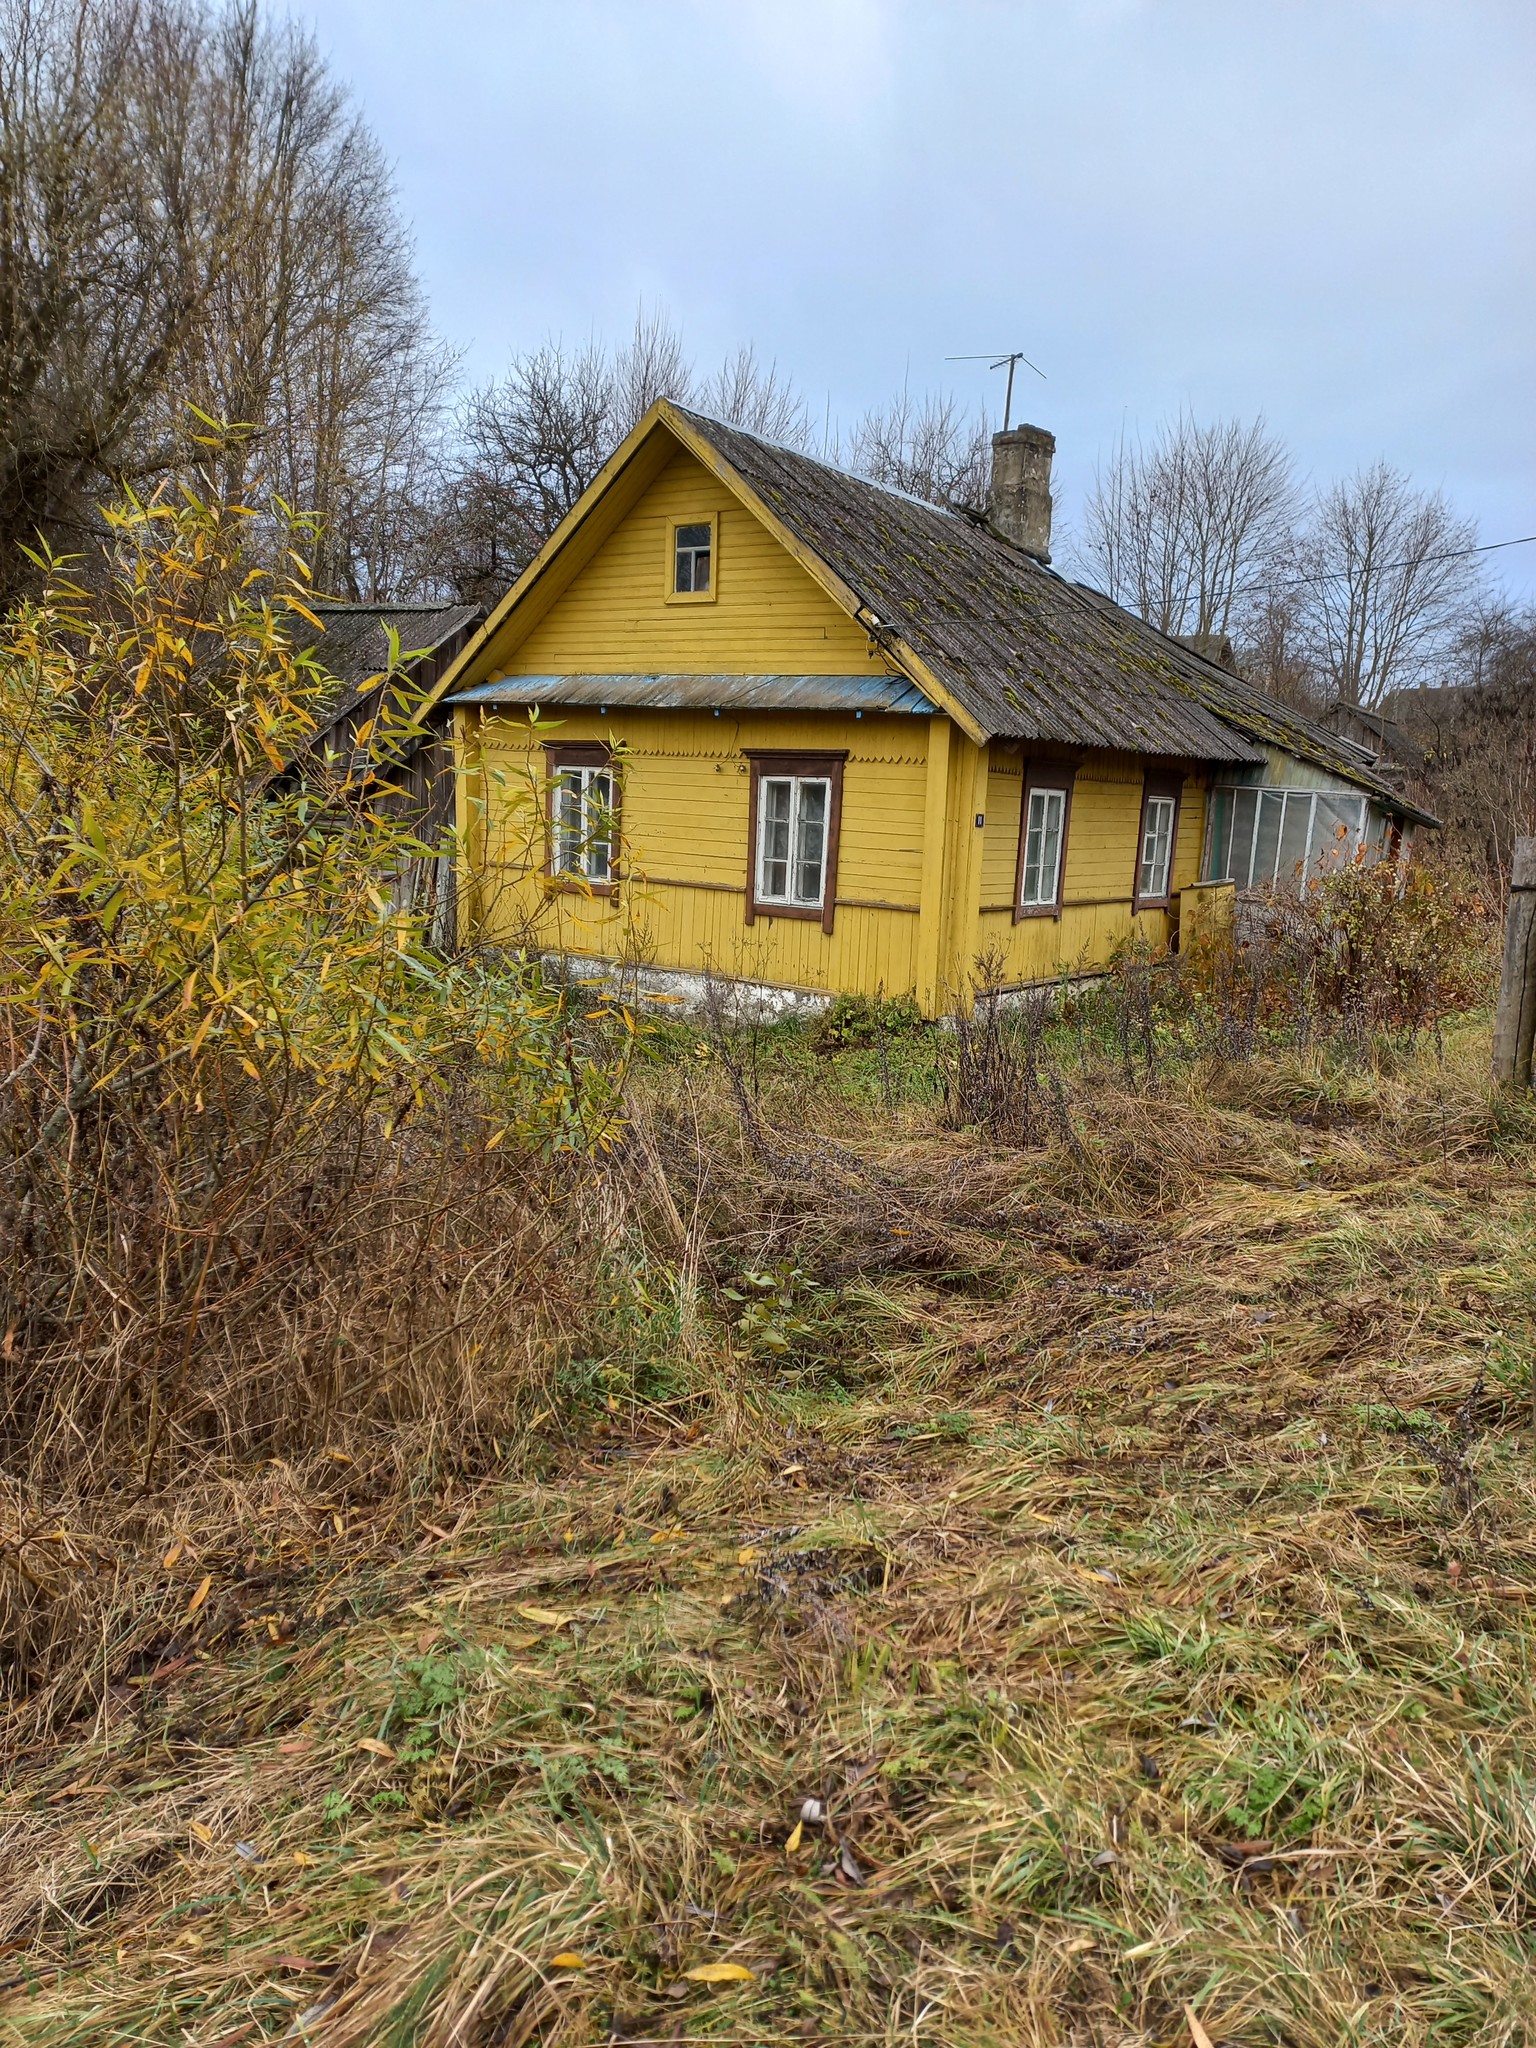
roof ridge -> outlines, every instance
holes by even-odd
[[[940,516],[975,524],[971,515],[958,504],[945,504],[922,497],[806,450],[773,440],[750,428],[695,406],[669,400],[677,410],[693,420],[744,436],[770,452],[813,465],[827,473]]]

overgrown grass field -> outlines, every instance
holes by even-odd
[[[18,2044],[503,2043],[1185,2044],[1512,2044],[1536,2037],[1536,1456],[1532,1108],[1491,1094],[1485,1022],[1379,1058],[1284,1050],[1138,1066],[1135,1047],[1083,1048],[1066,1092],[1043,1090],[1028,1143],[949,1126],[939,1071],[953,1052],[898,1024],[863,1044],[667,1029],[632,1072],[630,1136],[585,1188],[595,1276],[546,1383],[496,1449],[405,1464],[387,1430],[167,1488],[136,1508],[134,1555],[50,1531],[62,1562],[106,1576],[99,1637],[57,1681],[10,1704],[0,1859],[0,2039]]]

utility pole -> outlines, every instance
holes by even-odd
[[[1519,838],[1514,843],[1503,965],[1493,1036],[1493,1061],[1495,1080],[1519,1090],[1528,1090],[1533,1084],[1533,1047],[1536,1043],[1536,838]]]

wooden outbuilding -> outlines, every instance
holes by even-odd
[[[335,684],[315,709],[316,728],[304,755],[289,763],[289,776],[302,777],[308,762],[321,761],[383,786],[383,801],[402,815],[427,851],[391,880],[397,899],[430,912],[436,937],[447,946],[457,937],[456,861],[447,841],[456,816],[451,716],[439,687],[485,617],[484,607],[398,604],[383,606],[318,601],[310,607],[324,629],[311,651]],[[407,724],[408,738],[389,738],[389,721],[379,719],[388,691],[406,711],[420,703],[420,719]],[[399,666],[391,669],[391,631],[398,638]]]

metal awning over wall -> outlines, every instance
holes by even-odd
[[[584,674],[503,676],[454,694],[452,703],[514,707],[555,704],[668,710],[794,712],[849,712],[930,715],[937,708],[904,677],[882,673],[853,675],[719,674]]]

